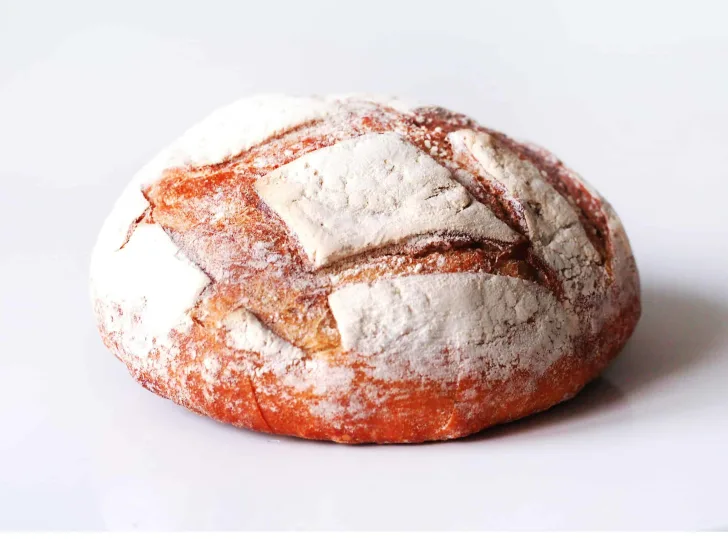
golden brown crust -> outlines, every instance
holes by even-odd
[[[133,315],[97,299],[96,307],[105,344],[126,364],[135,378],[149,390],[214,419],[258,431],[348,443],[397,443],[456,438],[548,408],[574,395],[616,355],[634,329],[640,313],[637,271],[630,252],[615,252],[614,237],[619,234],[622,248],[629,249],[621,228],[612,231],[603,201],[581,184],[580,179],[549,154],[486,129],[464,116],[428,106],[408,115],[383,105],[350,110],[338,122],[313,121],[291,128],[219,164],[167,170],[161,179],[143,191],[151,208],[130,225],[130,237],[138,223],[160,224],[184,254],[211,279],[190,316],[194,322],[186,332],[173,332],[174,351],[156,350],[151,353],[168,355],[164,369],[143,368],[127,350],[123,334],[106,329],[102,313],[117,308],[119,317]],[[557,273],[537,253],[528,237],[524,208],[496,183],[488,180],[473,162],[455,157],[447,135],[463,128],[485,132],[540,170],[546,181],[577,210],[580,221],[604,268],[603,291],[572,306],[583,327],[572,352],[551,363],[543,373],[516,368],[507,378],[488,378],[486,370],[438,379],[414,375],[397,380],[375,377],[364,359],[344,349],[327,297],[339,286],[407,275],[469,272],[503,275],[537,283],[563,301],[563,285]],[[453,237],[408,240],[315,269],[282,219],[260,199],[253,185],[267,173],[310,152],[362,134],[394,131],[453,172],[469,174],[472,195],[524,238],[512,244]],[[317,364],[349,369],[349,390],[323,400],[320,388],[289,384],[284,373],[266,367],[266,359],[259,354],[231,347],[222,320],[240,307],[252,313],[269,330],[302,350],[301,366],[315,357]],[[459,350],[443,351],[441,360],[454,362]],[[266,264],[256,258],[256,248],[265,243]],[[613,309],[605,315],[599,305],[609,303]],[[621,272],[617,275],[612,265],[618,256]]]

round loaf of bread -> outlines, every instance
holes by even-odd
[[[295,97],[268,95],[243,99],[213,113],[164,150],[133,178],[103,225],[91,259],[91,291],[94,310],[104,342],[144,387],[200,414],[256,431],[349,443],[397,443],[456,438],[546,409],[574,395],[616,355],[632,332],[640,314],[638,274],[625,232],[613,209],[598,193],[545,149],[516,141],[449,110],[369,96]]]

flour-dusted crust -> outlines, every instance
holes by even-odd
[[[212,114],[159,154],[133,178],[105,222],[92,256],[90,289],[102,339],[144,386],[197,412],[239,426],[267,432],[352,443],[414,442],[458,437],[547,408],[574,395],[617,354],[633,330],[640,313],[638,274],[623,227],[610,205],[545,149],[515,141],[448,110],[379,96],[359,95],[303,98],[274,95],[243,99]]]
[[[281,217],[300,243],[313,264],[317,267],[378,247],[390,245],[414,236],[429,234],[450,234],[515,243],[520,237],[493,214],[488,207],[474,199],[444,166],[397,135],[372,133],[344,141],[312,152],[271,172],[256,182],[256,191],[265,203]]]
[[[490,356],[497,369],[515,373],[519,369],[534,371],[545,367],[569,350],[570,339],[577,334],[578,324],[575,316],[568,313],[551,293],[534,283],[511,277],[481,273],[449,273],[416,275],[345,285],[329,295],[329,303],[341,335],[342,349],[370,356],[396,354],[402,364],[425,361],[433,355],[439,356],[449,350],[458,350],[465,358],[476,359],[475,363],[462,361],[456,366],[460,374],[479,369],[480,358]]]

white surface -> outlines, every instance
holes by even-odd
[[[728,4],[724,2],[446,2],[367,2],[354,8],[337,2],[257,3],[155,3],[138,1],[114,3],[0,2],[0,318],[0,528],[60,528],[64,529],[407,528],[727,528],[728,442],[728,228],[724,200],[728,193]],[[554,150],[602,192],[621,214],[637,255],[644,291],[644,316],[634,337],[604,377],[573,401],[541,415],[459,442],[408,447],[348,447],[269,437],[229,428],[196,416],[141,389],[102,346],[93,325],[87,293],[88,254],[103,219],[134,172],[158,150],[215,107],[257,91],[393,93],[466,111],[488,124]]]
[[[450,273],[413,275],[383,279],[370,283],[355,283],[343,286],[331,294],[328,299],[344,348],[368,355],[394,356],[382,373],[387,379],[406,377],[405,357],[413,362],[412,369],[428,378],[458,380],[458,376],[474,375],[482,366],[482,358],[491,356],[496,371],[488,374],[494,377],[513,375],[516,369],[544,372],[555,360],[571,352],[570,340],[578,330],[577,315],[567,312],[554,296],[537,284],[513,277],[480,273]],[[457,359],[448,359],[439,371],[429,360],[448,349],[463,352]],[[473,356],[481,359],[471,362]]]
[[[99,308],[99,314],[108,332],[120,332],[129,336],[127,345],[133,354],[146,360],[154,347],[164,342],[169,345],[168,336],[174,329],[186,332],[193,323],[189,312],[196,304],[201,293],[210,282],[206,274],[184,255],[160,224],[139,223],[122,250],[120,245],[110,253],[103,244],[92,256],[93,262],[90,278],[93,301],[99,300],[104,307]],[[133,324],[131,313],[143,320],[143,324]],[[119,308],[128,315],[119,316]]]
[[[273,171],[256,182],[255,188],[264,202],[283,219],[288,227],[297,237],[309,259],[318,267],[354,254],[416,236],[441,232],[514,242],[522,237],[497,218],[487,206],[473,199],[466,189],[454,179],[448,170],[418,148],[392,133],[375,133],[349,139],[307,154]]]
[[[243,308],[240,308],[227,315],[223,321],[224,326],[227,331],[226,341],[227,345],[238,349],[256,352],[262,355],[271,356],[290,362],[299,359],[303,356],[303,351],[277,335],[257,319],[255,315]]]

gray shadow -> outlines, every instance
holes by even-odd
[[[667,378],[679,376],[686,371],[701,367],[706,360],[711,358],[711,353],[728,335],[728,305],[695,290],[682,290],[667,286],[646,288],[642,295],[643,314],[637,329],[615,362],[606,370],[605,375],[619,385],[620,389],[628,394],[646,390],[651,386]]]
[[[572,399],[559,404],[547,410],[510,423],[495,426],[453,442],[475,442],[527,433],[550,428],[569,428],[579,421],[594,415],[598,412],[603,413],[623,399],[625,395],[617,386],[604,377],[600,377],[590,383]]]
[[[711,357],[711,353],[728,334],[728,307],[696,291],[682,290],[667,286],[649,286],[642,290],[642,316],[634,333],[623,350],[599,378],[589,384],[574,398],[543,412],[511,423],[490,428],[463,439],[471,442],[528,432],[549,427],[575,426],[576,422],[589,416],[603,414],[622,400],[652,388],[667,379],[679,376],[689,370],[699,368]]]

